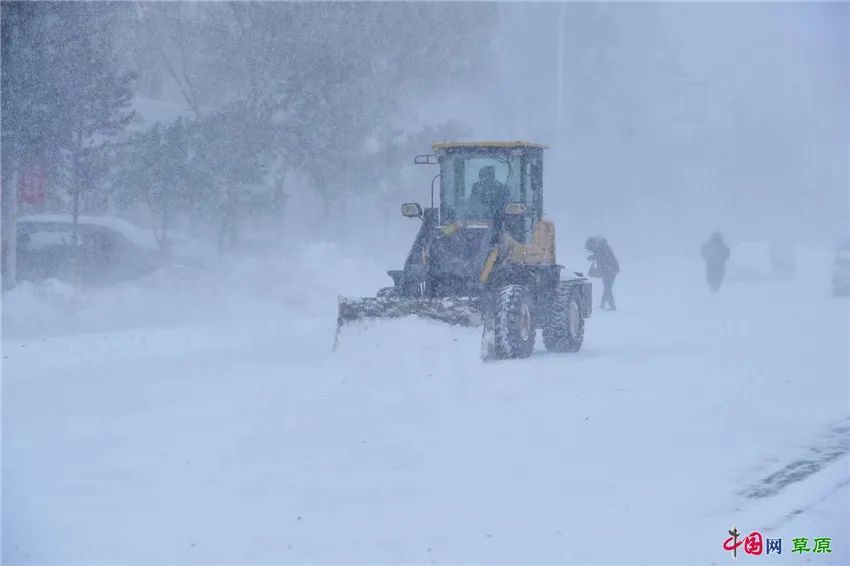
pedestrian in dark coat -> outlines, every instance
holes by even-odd
[[[725,276],[725,268],[726,262],[730,256],[730,251],[723,238],[719,232],[715,232],[701,248],[701,254],[706,263],[706,279],[712,292],[718,291],[722,283]]]
[[[610,246],[605,238],[597,236],[590,238],[586,241],[586,248],[591,254],[587,259],[593,262],[588,273],[592,277],[598,277],[602,279],[603,283],[603,294],[601,300],[600,309],[605,310],[607,305],[609,310],[616,310],[616,307],[613,294],[613,287],[614,281],[619,271],[619,264]]]

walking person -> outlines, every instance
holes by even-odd
[[[725,276],[725,270],[726,262],[730,256],[730,251],[723,238],[719,232],[715,232],[701,248],[701,254],[706,263],[706,279],[712,292],[717,292],[721,285]]]
[[[619,264],[610,246],[605,238],[598,236],[587,239],[585,247],[591,254],[587,259],[593,262],[588,273],[590,277],[597,277],[602,279],[603,283],[603,292],[601,300],[600,309],[605,310],[616,310],[615,300],[613,294],[613,284],[619,272]]]

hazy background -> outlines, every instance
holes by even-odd
[[[482,85],[452,108],[452,116],[464,117],[464,110],[480,102],[484,109],[468,114],[478,137],[536,138],[553,145],[547,156],[546,211],[573,241],[595,232],[608,235],[615,249],[629,247],[633,253],[650,254],[654,251],[690,252],[711,230],[720,229],[731,241],[764,240],[821,244],[846,231],[850,184],[849,174],[848,4],[722,3],[642,3],[600,4],[515,3],[499,5],[500,22],[493,44],[495,85]]]
[[[829,246],[847,230],[850,198],[848,164],[849,20],[847,3],[247,3],[127,3],[3,3],[3,182],[13,184],[33,160],[48,169],[48,202],[32,211],[70,213],[77,194],[81,213],[120,215],[142,226],[191,234],[234,254],[324,240],[400,261],[418,226],[397,213],[401,201],[428,202],[432,168],[412,166],[414,154],[428,152],[434,139],[525,139],[551,144],[545,163],[546,214],[557,222],[559,249],[578,259],[587,235],[604,234],[627,263],[657,253],[694,253],[712,230],[721,230],[730,242],[754,241]],[[113,122],[98,116],[69,125],[69,117],[86,116],[88,100],[109,100]]]

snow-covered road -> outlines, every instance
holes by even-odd
[[[730,283],[715,296],[706,292],[697,265],[690,265],[674,279],[657,277],[651,270],[617,281],[619,312],[594,312],[581,353],[552,355],[539,348],[531,359],[483,364],[478,358],[479,332],[411,319],[345,328],[338,351],[331,355],[336,305],[295,309],[276,301],[257,299],[223,321],[64,335],[22,334],[3,343],[3,563],[11,563],[610,563],[732,563],[733,557],[721,548],[729,528],[783,539],[783,556],[738,556],[737,561],[850,563],[850,424],[848,303],[829,296],[825,280],[805,277],[793,282]],[[791,538],[832,537],[832,554],[793,554]]]

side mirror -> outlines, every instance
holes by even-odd
[[[422,217],[423,213],[422,208],[419,203],[406,203],[401,206],[401,212],[403,216],[408,217]]]
[[[526,215],[528,208],[526,204],[521,202],[512,202],[505,205],[503,213],[510,216],[517,216]]]

